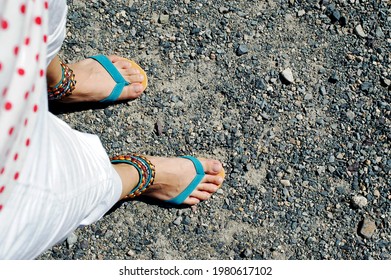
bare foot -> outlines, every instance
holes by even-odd
[[[177,196],[189,185],[196,175],[194,164],[190,160],[183,158],[173,158],[149,157],[148,158],[155,166],[156,173],[154,183],[142,195],[151,197],[165,201],[169,200]],[[201,181],[190,195],[184,200],[183,204],[194,205],[211,197],[212,194],[216,192],[223,182],[224,178],[224,170],[222,165],[218,160],[203,159],[199,159],[204,169],[205,175]]]
[[[75,102],[93,102],[102,100],[108,96],[109,96],[116,84],[114,80],[101,64],[93,59],[88,58],[79,62],[69,65],[75,75],[75,79],[77,82],[73,94],[61,100],[68,103]],[[112,55],[107,57],[119,71],[126,81],[130,82],[130,85],[125,86],[120,96],[119,100],[135,99],[146,89],[146,76],[144,71],[136,66],[135,63],[118,56]]]

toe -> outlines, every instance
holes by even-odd
[[[208,183],[212,184],[216,186],[220,186],[223,182],[223,178],[221,176],[215,175],[207,175],[209,174],[205,175],[203,179],[203,183]]]
[[[189,203],[188,202],[187,200],[192,199],[197,199],[199,201],[203,201],[207,200],[211,197],[211,193],[205,191],[195,190],[185,201],[185,203]]]
[[[222,163],[216,160],[201,160],[203,167],[206,174],[215,175],[216,175],[223,172],[223,168]]]
[[[124,90],[121,95],[120,99],[125,99],[123,100],[130,99],[134,99],[141,95],[144,89],[144,87],[139,83],[132,83],[124,88]]]
[[[183,204],[190,205],[195,205],[201,202],[201,200],[195,197],[194,197],[191,196],[187,198],[183,203]]]
[[[207,192],[211,194],[216,192],[219,188],[219,185],[214,184],[210,183],[202,183],[204,184],[200,184],[197,188],[198,192],[199,191]]]

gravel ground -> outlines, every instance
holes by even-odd
[[[264,0],[215,0],[87,1],[69,1],[68,32],[62,55],[68,63],[99,53],[121,55],[138,61],[148,73],[150,86],[140,99],[105,107],[92,108],[84,106],[70,112],[51,108],[62,119],[78,130],[99,135],[110,156],[128,151],[152,155],[171,156],[187,154],[217,158],[224,163],[227,175],[223,188],[208,201],[189,208],[177,208],[142,200],[122,202],[99,221],[90,226],[78,229],[65,241],[42,254],[39,259],[304,259],[391,259],[391,160],[390,156],[391,22],[391,3],[387,0]]]

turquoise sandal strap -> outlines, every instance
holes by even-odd
[[[201,163],[197,158],[190,156],[182,156],[182,158],[185,158],[191,160],[194,165],[196,171],[196,175],[192,181],[186,188],[184,191],[174,198],[171,199],[166,201],[166,202],[178,205],[182,204],[184,200],[188,199],[187,198],[194,190],[199,184],[205,175],[205,173],[203,167]]]
[[[93,59],[100,63],[106,70],[117,84],[115,86],[109,96],[99,102],[114,102],[118,99],[121,94],[124,87],[130,84],[130,83],[125,80],[117,69],[113,64],[106,56],[102,55],[95,55],[95,56],[88,57],[92,59]]]

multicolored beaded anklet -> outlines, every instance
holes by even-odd
[[[155,177],[155,167],[145,156],[134,154],[129,155],[122,155],[111,158],[111,163],[116,164],[120,163],[124,163],[129,164],[135,167],[139,174],[139,181],[135,188],[131,189],[133,190],[124,198],[133,198],[140,195],[152,185],[154,181]]]
[[[60,60],[60,64],[62,69],[62,77],[59,83],[52,87],[48,87],[47,92],[48,90],[48,99],[51,100],[60,100],[72,94],[72,93],[75,88],[76,83],[75,76],[72,69],[71,69],[65,64],[61,61]]]

